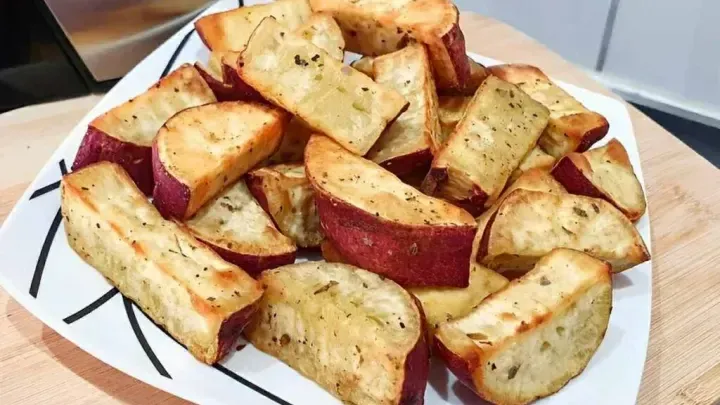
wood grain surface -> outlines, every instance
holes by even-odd
[[[628,106],[640,149],[647,187],[653,236],[653,308],[650,346],[638,403],[652,405],[667,404],[715,405],[720,402],[720,303],[720,195],[720,171],[643,114]],[[121,373],[84,352],[49,329],[0,290],[0,404],[179,404],[184,402]],[[29,182],[77,121],[100,99],[97,95],[84,98],[32,107],[0,115],[0,212],[0,222],[4,219]],[[463,14],[462,23],[470,51],[509,62],[522,62],[538,65],[554,77],[602,93],[610,94],[580,70],[521,33],[501,23],[472,14]]]

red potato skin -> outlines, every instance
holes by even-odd
[[[244,254],[215,245],[203,239],[199,239],[215,251],[225,260],[240,267],[254,278],[257,278],[263,270],[270,269],[294,263],[296,258],[296,251],[288,253],[276,255],[265,256]]]
[[[551,175],[560,183],[564,186],[569,193],[574,194],[582,195],[595,198],[604,199],[612,204],[612,202],[586,178],[580,169],[574,164],[570,158],[566,156],[559,161],[551,171]]]
[[[220,102],[229,101],[233,101],[237,100],[233,86],[218,80],[206,71],[200,64],[196,63],[195,67],[213,92],[219,103]]]
[[[241,335],[243,330],[251,320],[253,315],[257,309],[257,303],[260,299],[260,297],[256,301],[230,316],[221,325],[218,336],[218,347],[217,356],[211,364],[217,363],[227,355],[233,348],[238,339]]]
[[[455,83],[447,83],[442,76],[438,78],[438,88],[440,95],[468,93],[466,89],[471,80],[471,71],[467,57],[465,39],[458,20],[453,28],[442,37],[442,41],[452,62],[453,74],[455,78]]]
[[[272,218],[273,218],[270,212],[268,203],[267,198],[264,192],[262,179],[258,176],[253,175],[252,173],[248,173],[245,177],[246,177],[246,184],[251,193],[256,200],[260,205],[265,212]]]
[[[402,392],[398,403],[401,405],[422,405],[424,402],[424,395],[426,388],[429,374],[430,358],[430,351],[428,344],[427,330],[423,329],[423,332],[416,344],[406,358],[404,370],[405,378],[403,383]],[[415,304],[420,314],[421,320],[421,325],[426,325],[426,321],[423,309],[421,304],[417,298],[411,294]]]
[[[223,70],[223,77],[224,81],[232,86],[234,97],[239,100],[267,102],[258,92],[244,81],[238,74],[234,67],[223,64],[222,68]]]
[[[406,226],[381,219],[328,195],[316,187],[316,202],[321,222],[321,226],[327,238],[331,240],[341,256],[346,257],[349,263],[387,277],[405,287],[425,287],[434,286],[465,287],[469,286],[469,261],[476,227],[468,226],[445,227],[438,229],[432,226]]]
[[[183,219],[185,218],[191,194],[188,186],[182,183],[171,175],[164,166],[159,156],[156,142],[153,142],[152,153],[152,170],[155,181],[153,192],[153,203],[160,213],[166,218],[173,218]]]
[[[425,149],[406,155],[397,157],[380,163],[380,166],[396,175],[396,176],[400,177],[408,175],[418,170],[428,167],[434,157],[429,149]]]
[[[121,141],[93,127],[89,126],[76,155],[71,169],[75,171],[92,164],[102,161],[109,161],[118,164],[124,168],[141,191],[147,195],[152,195],[154,183],[153,179],[152,156],[151,148]]]
[[[478,355],[473,352],[468,358],[464,358],[449,350],[440,339],[436,338],[432,340],[434,343],[433,352],[441,357],[450,371],[466,386],[477,394],[474,383],[473,376],[473,371],[480,367]]]

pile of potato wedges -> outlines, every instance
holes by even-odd
[[[497,404],[525,404],[554,393],[583,370],[604,338],[612,306],[612,276],[649,260],[649,253],[633,223],[646,212],[645,195],[622,144],[616,140],[592,149],[609,131],[608,121],[573,98],[535,66],[512,64],[484,67],[467,57],[457,9],[450,0],[281,0],[200,17],[194,27],[211,53],[210,60],[183,65],[134,98],[95,118],[89,125],[70,173],[62,179],[62,210],[68,242],[73,249],[201,361],[211,364],[222,359],[242,334],[260,350],[284,362],[344,402],[356,404],[423,404],[431,355],[440,357],[455,375],[483,399]],[[320,250],[325,260],[292,264],[307,250]],[[363,56],[350,65],[343,63],[347,51]]]

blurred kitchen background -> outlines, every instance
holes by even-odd
[[[519,29],[581,67],[603,84],[633,103],[720,168],[720,14],[720,0],[512,0],[454,0],[460,9],[477,12],[505,22]],[[0,112],[37,103],[105,91],[147,54],[214,1],[210,0],[0,0],[0,106]]]

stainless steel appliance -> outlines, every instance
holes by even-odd
[[[32,104],[107,90],[121,77],[160,44],[216,0],[0,0],[0,63],[0,112]]]
[[[51,15],[67,38],[70,45],[94,79],[99,82],[118,78],[123,75],[160,44],[210,4],[212,0],[44,0]]]

